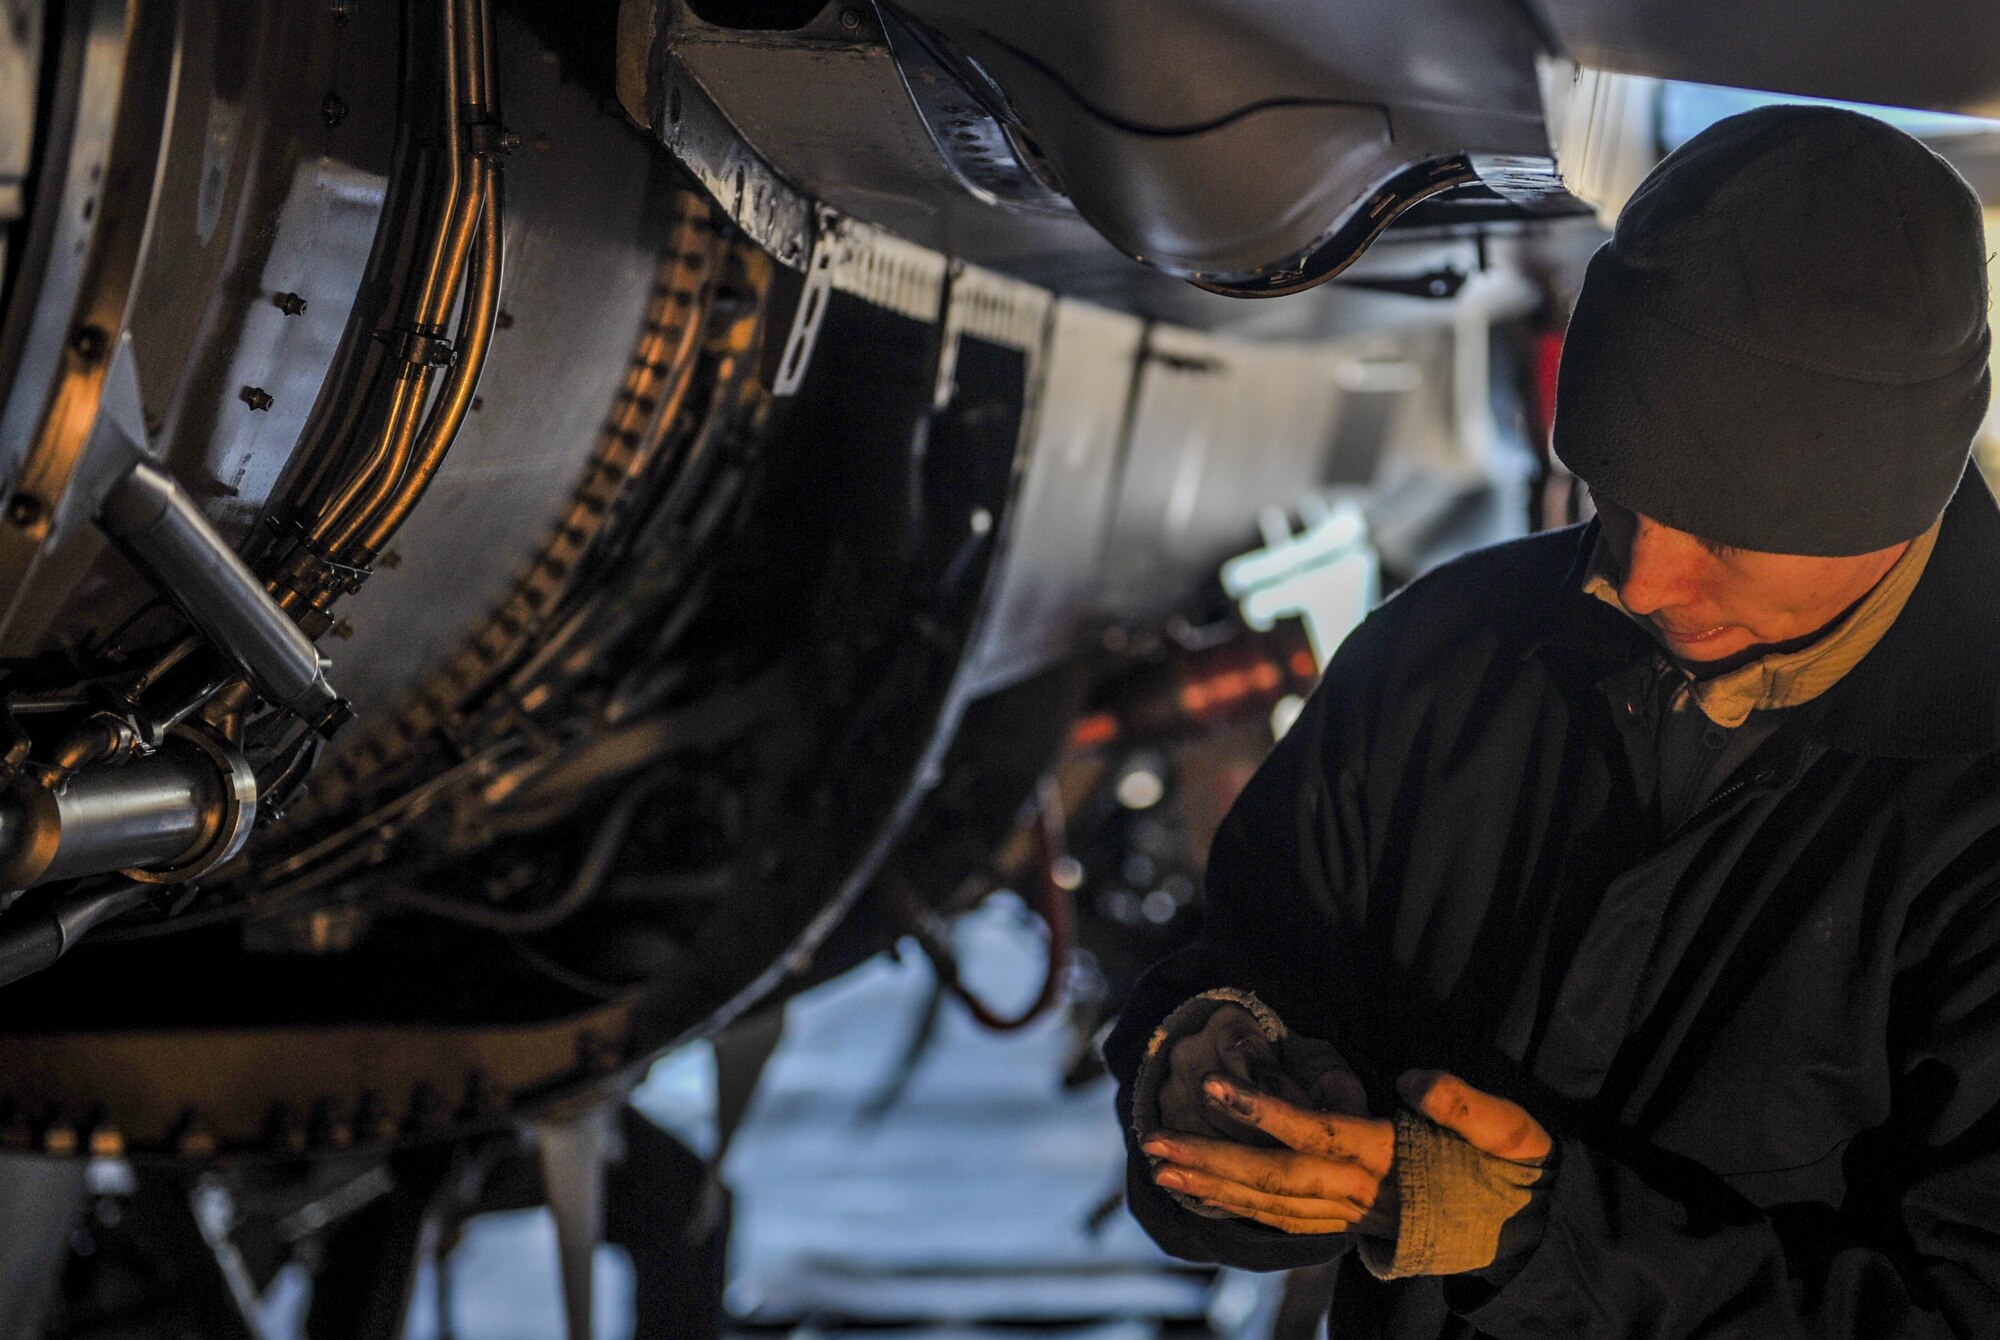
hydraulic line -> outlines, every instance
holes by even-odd
[[[469,408],[497,318],[502,242],[498,167],[494,163],[490,19],[486,0],[446,0],[441,17],[447,91],[445,114],[446,174],[441,193],[440,227],[433,236],[386,420],[365,460],[323,512],[312,536],[322,553],[353,566],[366,566],[413,510],[451,446]],[[439,357],[449,358],[451,370],[427,417],[425,409]],[[461,307],[456,344],[447,350],[439,341],[454,305]]]
[[[441,0],[441,46],[443,64],[443,133],[445,178],[438,205],[437,226],[429,238],[422,278],[388,413],[382,427],[362,463],[322,511],[311,535],[324,552],[334,552],[329,542],[376,480],[387,470],[392,488],[396,468],[393,459],[402,434],[415,432],[414,415],[420,411],[430,378],[429,356],[419,348],[419,337],[425,330],[424,319],[440,287],[450,291],[445,261],[461,215],[462,152],[465,147],[459,107],[464,91],[456,0]]]
[[[943,990],[959,999],[980,1025],[994,1032],[1015,1032],[1042,1016],[1059,1001],[1065,974],[1075,947],[1074,913],[1069,892],[1055,878],[1056,864],[1064,853],[1064,821],[1059,795],[1052,780],[1042,782],[1035,821],[1036,856],[1028,903],[1044,922],[1048,932],[1043,979],[1033,1003],[1013,1016],[1002,1015],[964,984],[958,960],[939,919],[925,907],[913,884],[900,873],[893,876],[889,889],[908,929],[933,965]]]
[[[644,788],[626,790],[597,829],[584,858],[561,895],[541,907],[519,910],[482,906],[470,901],[409,890],[394,895],[392,905],[505,934],[534,934],[549,931],[576,913],[601,890],[629,833],[640,805],[650,793]]]
[[[103,889],[73,893],[15,912],[0,921],[0,986],[5,986],[50,967],[95,926],[144,904],[150,893],[144,884],[126,883]]]
[[[366,563],[381,551],[410,514],[435,475],[464,421],[485,361],[497,315],[501,268],[500,181],[498,170],[481,161],[476,170],[483,178],[479,236],[473,251],[473,286],[461,312],[456,359],[435,406],[410,469],[390,502],[362,536],[356,560]]]

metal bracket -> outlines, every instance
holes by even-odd
[[[590,1340],[593,1333],[593,1275],[595,1248],[603,1240],[605,1211],[604,1168],[616,1151],[618,1140],[613,1125],[619,1102],[599,1102],[586,1110],[538,1122],[535,1131],[545,1194],[556,1226],[562,1290],[569,1340]]]
[[[772,391],[775,396],[793,395],[802,382],[827,306],[827,299],[832,288],[833,248],[831,236],[823,229],[816,232],[806,271],[806,277],[783,349]]]

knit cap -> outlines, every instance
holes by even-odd
[[[1553,446],[1559,458],[1597,493],[1671,527],[1731,546],[1776,553],[1834,556],[1872,552],[1914,537],[1935,523],[1955,490],[1990,396],[1984,224],[1978,199],[1952,167],[1922,143],[1874,117],[1831,107],[1778,105],[1728,117],[1686,142],[1655,167],[1623,209],[1612,238],[1593,255],[1569,326],[1559,376]]]

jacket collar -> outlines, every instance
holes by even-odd
[[[1946,510],[1932,557],[1898,618],[1868,655],[1820,698],[1796,710],[1807,738],[1828,747],[1865,756],[1912,758],[2000,750],[2000,509],[1975,467],[1969,466]],[[1658,645],[1643,630],[1583,590],[1598,529],[1596,521],[1574,529],[1574,556],[1549,614],[1527,650],[1551,647],[1577,651],[1624,665],[1655,653]]]

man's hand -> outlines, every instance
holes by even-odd
[[[1142,1151],[1161,1162],[1154,1172],[1155,1183],[1210,1205],[1293,1234],[1330,1234],[1353,1230],[1384,1238],[1396,1237],[1399,1203],[1394,1173],[1395,1129],[1393,1122],[1303,1107],[1212,1074],[1201,1085],[1205,1103],[1280,1142],[1277,1149],[1252,1148],[1236,1142],[1165,1132],[1147,1136]],[[1488,1154],[1531,1163],[1547,1156],[1552,1146],[1548,1134],[1524,1109],[1440,1072],[1410,1071],[1399,1080],[1398,1088],[1410,1107]]]
[[[1298,1107],[1365,1115],[1366,1103],[1361,1084],[1330,1047],[1320,1043],[1287,1042],[1300,1059],[1313,1058],[1320,1073],[1295,1075],[1264,1036],[1249,1010],[1229,1003],[1217,1008],[1202,1029],[1177,1040],[1168,1049],[1168,1069],[1158,1093],[1161,1122],[1167,1131],[1218,1138],[1267,1147],[1274,1143],[1256,1129],[1236,1119],[1227,1108],[1203,1099],[1201,1083],[1213,1073],[1236,1081],[1245,1088],[1280,1098]]]
[[[1179,1134],[1151,1134],[1142,1143],[1143,1152],[1164,1162],[1154,1170],[1154,1182],[1214,1207],[1296,1234],[1334,1234],[1350,1228],[1392,1238],[1397,1225],[1393,1178],[1394,1126],[1391,1122],[1306,1108],[1211,1075],[1202,1085],[1203,1098],[1214,1108],[1278,1141],[1278,1149],[1252,1148],[1241,1143]]]
[[[1539,1164],[1553,1151],[1553,1141],[1545,1129],[1524,1109],[1511,1101],[1480,1091],[1450,1073],[1414,1069],[1403,1074],[1398,1081],[1398,1090],[1409,1107],[1456,1134],[1481,1152],[1514,1162]]]

